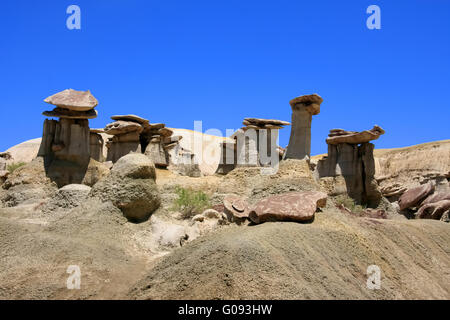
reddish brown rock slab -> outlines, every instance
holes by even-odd
[[[432,219],[437,220],[441,219],[444,214],[448,214],[450,210],[450,200],[443,200],[441,201],[424,205],[420,208],[416,215],[417,218],[422,219]]]
[[[342,134],[334,132],[329,135],[329,138],[326,139],[327,144],[333,145],[346,143],[349,144],[360,144],[369,142],[378,138],[386,132],[379,126],[375,125],[372,129],[360,132],[350,132],[347,134]]]
[[[78,91],[71,89],[67,89],[46,98],[44,102],[54,105],[58,106],[58,107],[75,111],[88,111],[94,108],[98,105],[97,99],[93,96],[89,90],[85,91]]]
[[[400,207],[400,210],[404,210],[408,208],[414,207],[420,204],[421,201],[434,191],[435,187],[435,182],[433,181],[426,184],[410,189],[404,193],[400,198],[398,202]]]
[[[228,215],[230,215],[234,217],[234,218],[241,219],[247,218],[249,215],[249,208],[248,204],[246,200],[236,195],[230,195],[225,197],[223,202],[224,208],[224,212]]]
[[[430,195],[425,199],[421,205],[425,205],[434,203],[445,200],[450,200],[450,192],[438,192]]]
[[[249,215],[250,219],[256,224],[270,221],[295,221],[299,222],[312,220],[318,207],[325,207],[327,199],[327,193],[311,191],[309,192],[293,192],[269,197],[262,200],[255,204],[251,209]]]

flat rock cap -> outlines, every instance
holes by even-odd
[[[149,120],[143,118],[133,114],[128,114],[130,115],[115,115],[110,118],[113,120],[119,120],[130,121],[135,122],[141,124],[145,124],[149,125]]]
[[[295,98],[290,101],[290,104],[293,109],[297,104],[301,104],[306,106],[308,110],[312,115],[316,115],[320,113],[320,105],[323,101],[323,99],[317,94],[313,94],[309,95],[306,95]]]
[[[89,90],[85,91],[78,91],[71,89],[67,89],[46,98],[44,102],[63,108],[75,111],[88,111],[94,108],[98,105],[97,99],[91,94]]]
[[[281,126],[290,125],[290,122],[280,120],[272,119],[251,118],[250,118],[245,118],[244,120],[244,124],[251,123],[249,124],[262,125],[274,125]]]

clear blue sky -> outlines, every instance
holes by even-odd
[[[0,127],[0,150],[41,135],[44,117],[41,112],[50,108],[42,99],[66,88],[91,91],[99,101],[99,117],[91,122],[91,127],[103,127],[114,114],[133,113],[147,117],[152,122],[165,122],[168,126],[192,129],[194,120],[202,120],[204,128],[240,128],[243,117],[257,117],[290,120],[291,114],[289,100],[302,94],[319,93],[324,99],[321,115],[314,117],[312,131],[312,154],[327,152],[325,139],[330,128],[365,130],[378,123],[387,133],[375,142],[377,148],[401,147],[435,140],[450,139],[450,103],[448,97],[450,86],[450,1],[446,0],[296,1],[232,0],[184,1],[158,0],[104,0],[38,1],[4,0],[0,6],[0,25],[1,47],[0,54],[2,123]],[[66,9],[71,3],[81,7],[81,30],[67,30],[66,25]],[[369,30],[366,26],[366,8],[372,4],[380,5],[382,30]],[[287,145],[290,131],[290,126],[280,132],[280,145]]]

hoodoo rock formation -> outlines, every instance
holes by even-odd
[[[44,101],[57,107],[53,110],[43,112],[43,116],[56,117],[60,120],[52,120],[46,119],[44,123],[43,135],[38,155],[44,158],[44,164],[48,176],[60,186],[76,183],[81,183],[85,175],[91,158],[90,145],[90,132],[88,119],[95,118],[97,114],[94,109],[98,103],[94,96],[88,91],[85,92],[68,89],[46,98]]]
[[[293,113],[292,114],[292,123],[290,139],[285,155],[285,159],[309,159],[311,155],[311,130],[312,116],[320,114],[320,106],[323,100],[320,96],[316,94],[306,95],[298,97],[290,101]]]
[[[233,134],[230,138],[234,140],[233,142],[225,141],[221,143],[222,152],[221,161],[217,173],[225,174],[237,167],[255,167],[259,166],[263,167],[272,165],[274,161],[280,159],[278,141],[278,130],[291,123],[285,121],[272,119],[249,118],[245,118],[243,122],[244,126]]]
[[[320,178],[341,176],[345,179],[346,193],[358,203],[367,205],[370,207],[377,207],[380,202],[382,195],[375,178],[374,145],[368,142],[374,139],[378,139],[385,131],[381,127],[375,126],[372,130],[360,132],[356,132],[346,131],[342,129],[332,129],[327,140],[328,146],[328,156],[318,161],[317,170]]]

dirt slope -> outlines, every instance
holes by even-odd
[[[141,299],[422,299],[450,299],[450,224],[434,221],[392,221],[350,217],[342,213],[329,211],[318,215],[313,224],[281,223],[268,223],[256,226],[232,227],[196,240],[166,257],[130,292],[130,297]],[[381,290],[366,289],[367,267],[373,263],[382,269],[382,281]]]

